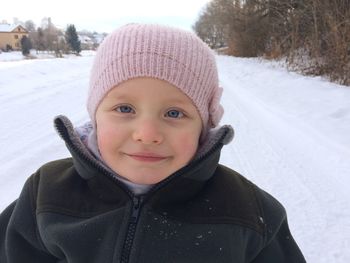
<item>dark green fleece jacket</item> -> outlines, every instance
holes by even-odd
[[[253,263],[301,263],[306,262],[289,230],[285,211],[281,204],[268,194],[234,171],[218,163],[221,147],[226,143],[231,132],[229,127],[222,127],[215,139],[195,160],[152,188],[145,196],[135,196],[105,167],[84,150],[69,121],[63,117],[55,119],[56,127],[72,154],[72,158],[55,161],[44,165],[28,179],[19,198],[0,215],[0,263],[49,263],[53,262],[68,263],[110,263],[114,262],[147,263],[204,263],[208,262]]]

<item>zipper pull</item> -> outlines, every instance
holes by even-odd
[[[132,223],[136,223],[138,220],[140,212],[141,205],[142,201],[142,197],[140,196],[134,196],[133,199],[133,206],[132,210],[131,221]]]

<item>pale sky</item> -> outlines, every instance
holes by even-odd
[[[136,22],[155,23],[167,24],[189,30],[197,19],[200,11],[210,0],[113,0],[98,0],[92,1],[58,0],[54,1],[44,0],[19,0],[15,2],[11,1],[2,1],[0,8],[0,22],[6,19],[8,23],[13,23],[13,18],[17,18],[21,21],[31,20],[35,23],[36,27],[40,26],[42,18],[47,17],[51,17],[52,22],[60,28],[64,28],[69,24],[74,24],[78,31],[85,29],[90,31],[109,32],[115,28],[126,23]]]

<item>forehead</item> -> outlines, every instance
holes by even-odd
[[[136,78],[124,81],[113,88],[110,91],[106,96],[106,99],[139,99],[144,100],[149,99],[153,99],[157,101],[168,101],[175,102],[183,104],[190,104],[194,105],[191,99],[183,92],[180,89],[166,81],[153,78],[141,77],[143,78]]]

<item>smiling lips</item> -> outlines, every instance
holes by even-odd
[[[130,157],[138,161],[149,162],[156,162],[164,160],[168,158],[168,157],[161,156],[153,153],[146,153],[148,152],[142,153],[142,152],[140,153],[126,154]]]

